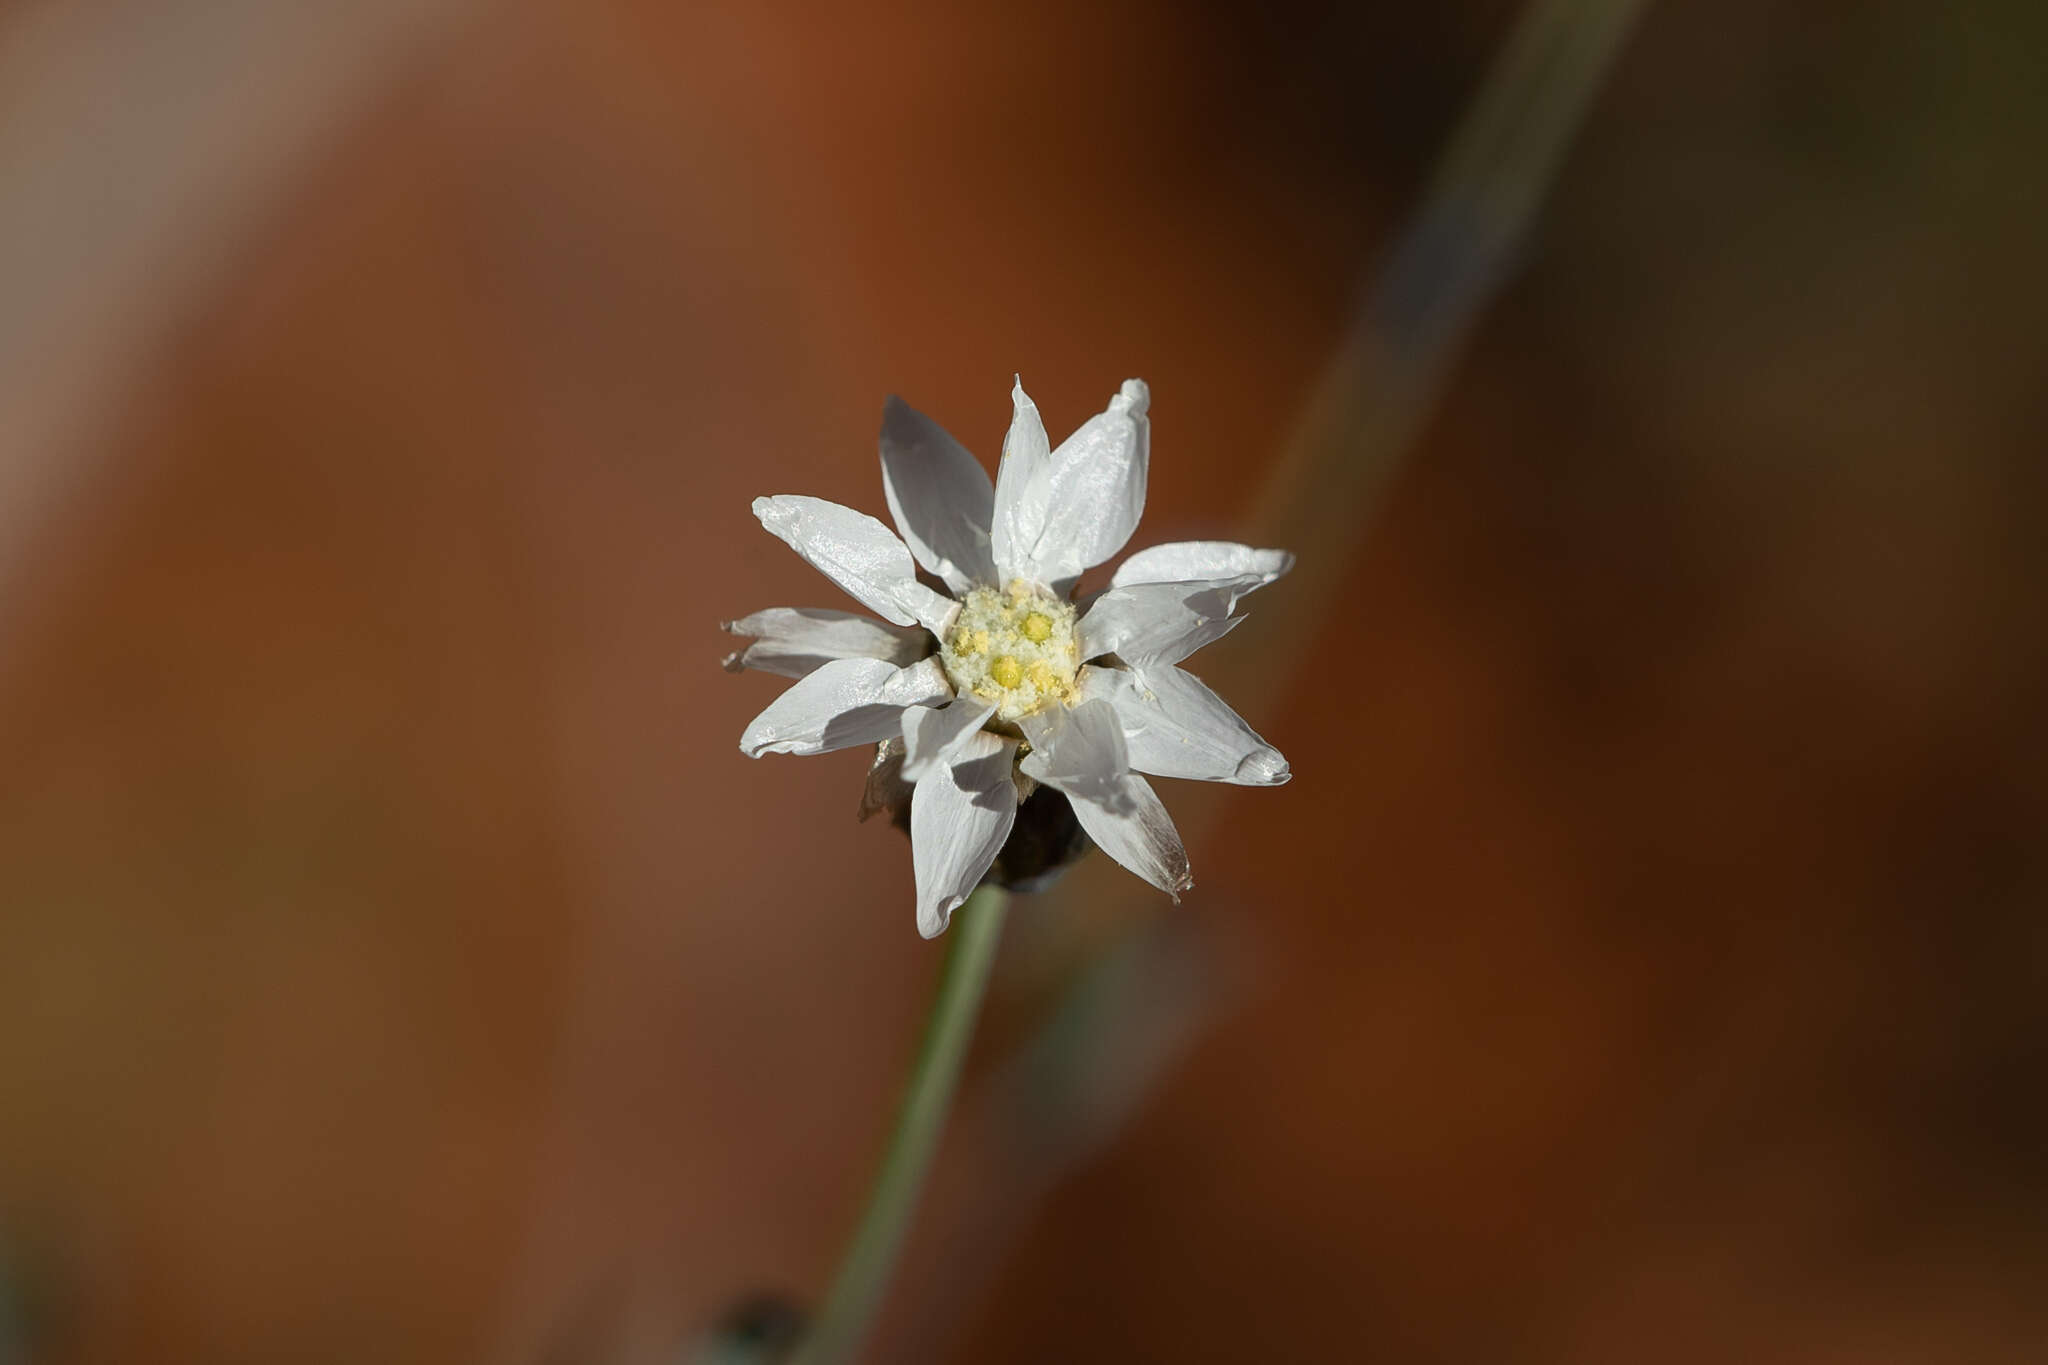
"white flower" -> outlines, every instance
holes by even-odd
[[[1149,456],[1148,387],[1133,380],[1055,450],[1020,382],[1013,388],[1014,413],[995,484],[966,450],[934,422],[892,397],[885,406],[880,445],[885,494],[901,540],[876,519],[821,499],[787,494],[754,500],[761,523],[885,622],[824,608],[771,608],[725,625],[753,642],[725,662],[799,679],[746,728],[739,747],[750,757],[883,744],[882,761],[914,785],[909,813],[920,933],[936,937],[1001,853],[1022,800],[1041,782],[1066,795],[1083,830],[1119,863],[1174,897],[1192,886],[1186,854],[1171,820],[1143,774],[1267,786],[1291,777],[1284,758],[1180,663],[1240,622],[1238,599],[1289,571],[1291,554],[1218,541],[1163,544],[1130,556],[1093,600],[1070,600],[1077,578],[1121,550],[1142,515]],[[917,565],[945,584],[950,596],[919,581]]]

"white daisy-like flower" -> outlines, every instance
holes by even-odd
[[[769,608],[725,625],[753,641],[725,662],[799,679],[748,726],[739,746],[749,757],[880,745],[863,814],[887,802],[877,792],[907,782],[919,932],[933,938],[999,859],[1023,801],[1041,784],[1063,793],[1085,834],[1126,868],[1176,898],[1192,886],[1184,845],[1145,774],[1269,787],[1289,780],[1287,761],[1180,663],[1236,626],[1238,600],[1289,571],[1292,554],[1209,540],[1163,544],[1130,556],[1098,595],[1073,601],[1078,577],[1119,553],[1141,519],[1149,462],[1148,388],[1135,379],[1055,449],[1020,381],[996,481],[941,426],[892,397],[885,406],[880,444],[885,495],[901,539],[875,518],[818,498],[778,494],[752,503],[762,524],[883,621],[825,608]],[[918,577],[918,565],[949,591],[941,592]]]

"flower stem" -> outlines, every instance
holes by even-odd
[[[947,954],[920,1047],[885,1154],[869,1194],[867,1205],[825,1300],[791,1365],[838,1365],[853,1358],[877,1314],[943,1127],[975,1026],[1007,908],[1007,892],[987,884],[976,891],[953,917]]]

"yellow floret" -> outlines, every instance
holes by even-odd
[[[941,646],[940,662],[956,692],[996,704],[995,723],[1008,725],[1049,705],[1064,705],[1070,701],[1080,658],[1075,632],[1077,613],[1073,605],[1020,581],[999,589],[975,587],[962,596],[958,619]]]

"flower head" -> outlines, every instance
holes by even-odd
[[[885,406],[880,442],[885,495],[901,539],[876,519],[821,499],[786,494],[754,500],[761,523],[883,621],[823,608],[770,608],[725,625],[752,642],[725,662],[799,679],[746,728],[740,747],[749,757],[879,745],[864,815],[907,786],[920,933],[933,938],[1004,852],[1022,803],[1041,785],[1063,795],[1084,833],[1124,866],[1174,897],[1193,886],[1180,836],[1143,774],[1275,786],[1291,776],[1284,758],[1179,663],[1237,625],[1237,601],[1288,572],[1292,555],[1225,542],[1172,542],[1131,555],[1093,599],[1072,600],[1078,577],[1121,551],[1143,512],[1149,457],[1148,388],[1129,379],[1106,407],[1054,449],[1020,381],[1013,387],[1013,416],[996,481],[939,425],[892,397]],[[948,589],[942,593],[918,577],[919,566]]]

